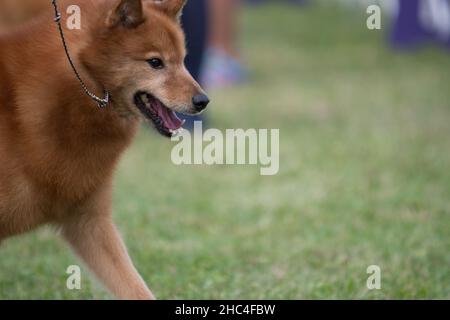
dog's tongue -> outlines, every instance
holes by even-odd
[[[185,121],[179,119],[176,114],[172,111],[168,109],[163,106],[158,102],[157,103],[157,108],[158,116],[164,121],[164,125],[165,125],[167,129],[173,130],[177,130],[181,128]]]

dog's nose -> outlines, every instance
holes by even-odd
[[[195,108],[198,112],[202,111],[206,108],[210,101],[208,97],[206,95],[202,94],[196,94],[192,99],[193,104]]]

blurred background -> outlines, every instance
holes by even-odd
[[[280,174],[270,177],[259,176],[259,168],[252,166],[174,166],[169,158],[173,144],[144,129],[121,164],[115,188],[115,217],[138,269],[160,299],[331,299],[450,298],[450,21],[450,0],[325,1],[313,0],[282,1],[190,0],[183,17],[189,45],[188,67],[209,91],[213,101],[203,121],[205,126],[219,128],[280,128]],[[51,230],[43,228],[36,233],[6,241],[0,249],[0,299],[19,298],[69,299],[110,297],[93,278],[84,273],[81,291],[65,290],[66,267],[80,262]],[[7,32],[45,10],[51,10],[50,0],[0,0],[0,32]],[[368,265],[379,265],[382,273],[382,289],[370,291],[366,286]],[[382,9],[380,30],[368,30],[366,7],[377,3]]]

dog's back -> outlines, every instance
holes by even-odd
[[[36,17],[46,10],[51,8],[51,2],[48,0],[0,0],[0,32],[2,29],[9,30],[25,22]]]

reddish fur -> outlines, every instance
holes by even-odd
[[[23,22],[35,16],[49,7],[50,2],[46,0],[0,0],[0,28],[10,28]]]
[[[182,63],[184,56],[184,38],[175,17],[158,10],[148,0],[145,9],[146,22],[131,32],[121,29],[114,32],[105,27],[107,16],[117,1],[102,0],[60,0],[61,11],[65,12],[66,3],[79,5],[82,10],[82,25],[89,26],[77,31],[66,31],[70,49],[89,88],[101,93],[100,83],[110,89],[115,100],[108,108],[101,110],[83,93],[68,63],[49,7],[45,15],[13,33],[0,35],[0,164],[0,240],[32,230],[43,224],[52,224],[61,228],[63,235],[97,275],[117,297],[127,299],[154,298],[131,264],[120,238],[111,220],[111,188],[114,172],[121,155],[131,143],[139,124],[139,118],[127,95],[136,82],[158,90],[161,98],[168,106],[188,111],[187,102],[200,88],[186,72]],[[149,52],[158,52],[173,66],[165,77],[157,81],[148,75],[142,62],[131,63],[122,57],[130,57],[141,60]],[[182,3],[178,0],[167,0],[168,4]]]

